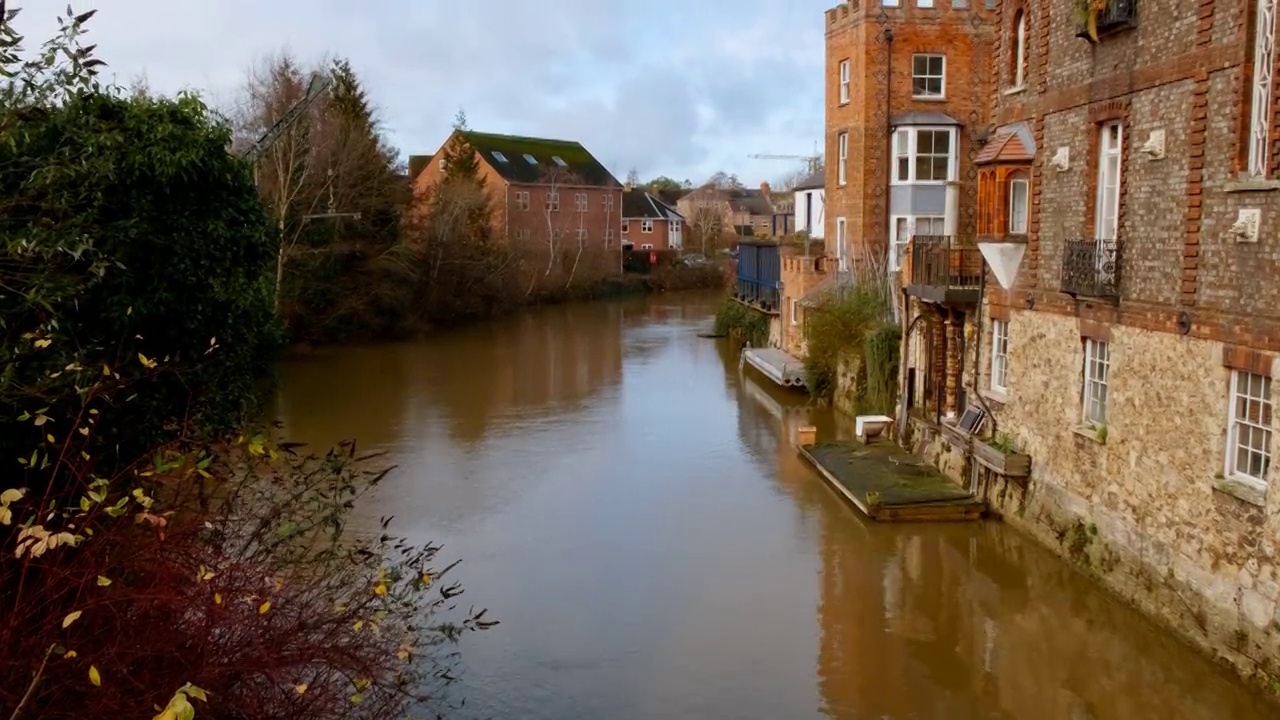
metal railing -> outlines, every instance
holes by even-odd
[[[1136,25],[1137,13],[1137,0],[1110,0],[1106,7],[1098,13],[1096,26],[1100,32]]]
[[[764,282],[738,278],[736,284],[735,297],[746,304],[758,306],[767,311],[779,311],[780,299],[779,289],[776,282]]]
[[[951,236],[915,235],[912,240],[910,281],[913,285],[955,288],[978,288],[981,284],[984,268],[982,255],[976,244],[965,242]]]
[[[1119,239],[1072,239],[1064,242],[1061,272],[1060,291],[1071,295],[1104,298],[1119,298],[1119,257],[1122,244]]]

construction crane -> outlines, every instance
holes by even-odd
[[[776,160],[796,160],[805,162],[809,173],[817,172],[822,159],[822,155],[798,155],[776,154],[752,154],[747,157],[753,159]]]
[[[249,146],[242,154],[244,158],[255,162],[266,150],[270,148],[289,127],[299,119],[302,115],[330,86],[332,79],[327,73],[313,73],[304,96],[285,112],[283,116],[256,141]]]

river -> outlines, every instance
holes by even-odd
[[[1037,544],[1001,524],[870,525],[833,495],[787,444],[795,427],[812,422],[823,436],[851,434],[851,423],[739,372],[736,355],[724,341],[697,338],[715,310],[716,296],[675,294],[608,303],[556,306],[412,342],[335,349],[284,363],[277,412],[291,437],[318,446],[355,436],[364,449],[386,449],[400,467],[360,509],[363,517],[396,516],[392,529],[414,540],[443,542],[442,556],[460,557],[466,601],[487,608],[502,624],[463,640],[465,711],[458,717],[507,720],[686,718],[904,720],[908,718],[1068,720],[1222,720],[1276,718],[1280,710],[1235,677],[1162,631]]]

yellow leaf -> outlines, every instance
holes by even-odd
[[[202,581],[208,581],[214,578],[216,574],[208,570],[205,566],[201,565],[200,567],[199,578]]]
[[[301,683],[294,686],[294,688],[297,694],[300,695],[304,694],[307,690],[309,686],[307,683]]]
[[[25,490],[19,489],[8,489],[0,493],[0,505],[6,505],[21,499],[25,495]]]
[[[220,605],[222,604],[222,597],[220,593],[215,593],[214,598],[214,600],[215,604]]]
[[[77,656],[77,652],[73,650],[68,650],[64,657],[67,659],[72,659]]]
[[[359,632],[363,628],[365,624],[363,620],[357,620],[353,625],[353,631]]]
[[[37,414],[33,421],[34,426],[38,427],[42,426],[48,422],[49,420],[48,416],[41,414]]]
[[[109,586],[112,582],[109,578],[102,576],[98,576],[96,581],[98,586],[103,587]]]
[[[138,358],[142,365],[148,369],[156,367],[156,362],[148,358],[142,353],[138,353]]]
[[[353,704],[359,704],[363,699],[363,695],[360,693],[356,693],[349,697],[350,702]]]
[[[403,661],[407,661],[411,657],[412,653],[412,649],[407,645],[401,645],[397,652],[397,657]]]
[[[111,371],[108,365],[104,363],[103,368],[103,375],[105,376],[109,376],[111,375]]]
[[[35,348],[40,349],[46,348],[50,346],[52,341],[48,338],[41,338],[34,341]]]
[[[47,434],[46,436],[46,440],[50,443],[55,443],[56,441],[53,435],[51,434]]]
[[[88,672],[89,680],[95,686],[101,686],[101,676],[97,668],[91,665]]]
[[[66,628],[76,621],[82,615],[82,611],[73,611],[64,617],[62,624],[62,628]]]
[[[79,428],[78,432],[83,435],[87,437],[89,435],[89,431],[88,427],[83,427],[83,426]]]
[[[374,587],[374,594],[378,596],[384,596],[388,593],[388,589],[385,583],[380,583]]]
[[[271,601],[267,601],[260,605],[258,610],[259,614],[264,614],[268,612],[271,607]]]
[[[361,691],[368,688],[371,684],[371,680],[367,678],[356,678],[353,682],[354,687],[358,690]]]
[[[430,585],[432,579],[429,573],[423,573],[421,576],[421,581],[423,586],[425,587]]]

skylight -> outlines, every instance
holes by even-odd
[[[523,155],[524,159],[532,165],[537,165],[537,161],[535,157],[527,153]]]
[[[555,163],[560,166],[563,167],[567,166],[566,162],[562,158],[558,156],[553,156],[552,158]]]
[[[492,154],[495,159],[502,163],[506,163],[509,161],[506,157],[502,152],[498,151],[493,151]]]

